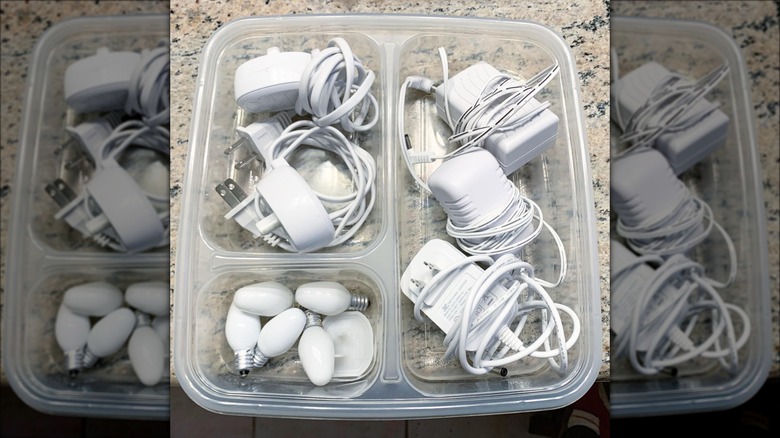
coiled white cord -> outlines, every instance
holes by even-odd
[[[579,338],[580,322],[575,312],[569,307],[559,303],[555,303],[539,282],[535,279],[533,267],[511,255],[504,255],[496,261],[487,256],[473,256],[467,257],[438,272],[423,288],[416,298],[414,311],[416,320],[424,322],[421,312],[426,295],[467,265],[480,262],[490,265],[469,289],[465,305],[459,320],[445,338],[444,343],[447,348],[445,360],[457,354],[463,369],[472,374],[484,374],[494,369],[528,357],[545,358],[556,371],[562,374],[566,373],[569,363],[568,352]],[[541,311],[541,334],[527,346],[519,336],[528,325],[528,317],[534,311]],[[486,309],[478,307],[484,296],[498,284],[508,284],[508,291]],[[559,311],[566,313],[572,320],[572,333],[566,337]],[[475,342],[479,345],[474,351],[469,351],[466,346]],[[553,348],[550,339],[554,335],[557,347]],[[517,321],[513,330],[512,321]],[[560,358],[560,363],[556,362],[555,357]],[[509,351],[517,352],[508,356]]]
[[[348,43],[342,38],[337,37],[329,41],[327,48],[319,52],[315,52],[302,74],[295,110],[299,115],[311,114],[314,122],[319,126],[328,126],[338,123],[347,132],[365,131],[371,129],[378,121],[379,115],[377,99],[369,91],[375,79],[374,72],[364,67],[360,59],[354,55]]]
[[[750,331],[750,320],[746,313],[736,305],[725,303],[713,286],[717,283],[704,276],[702,266],[678,254],[666,260],[657,256],[642,256],[627,264],[622,269],[612,273],[613,284],[618,284],[625,275],[638,265],[648,263],[657,265],[654,276],[645,284],[633,306],[628,332],[618,334],[615,351],[617,357],[627,355],[634,369],[641,374],[653,375],[699,357],[718,359],[722,366],[730,372],[736,372],[738,365],[738,351],[746,344]],[[710,312],[711,333],[697,345],[690,337],[705,312]],[[737,314],[743,322],[742,334],[737,339],[730,312]],[[658,294],[668,285],[679,285],[677,294],[659,299]],[[722,346],[721,341],[725,335],[726,346]]]
[[[335,237],[327,246],[336,246],[351,238],[358,231],[369,215],[375,202],[375,187],[376,167],[375,160],[367,151],[349,141],[342,132],[331,126],[320,126],[312,121],[303,120],[292,123],[282,133],[268,148],[269,155],[274,159],[281,158],[286,160],[301,146],[312,147],[336,154],[343,161],[350,173],[354,186],[354,191],[344,195],[329,195],[312,190],[329,210],[329,216],[336,228]],[[289,243],[273,238],[269,243],[277,245],[288,251],[296,251]],[[255,199],[254,207],[260,217],[264,216],[260,196]],[[266,172],[271,170],[272,160],[265,160]]]
[[[128,91],[128,98],[124,111],[129,115],[140,115],[146,124],[153,126],[169,123],[170,113],[169,54],[169,48],[165,46],[150,50],[144,50],[141,54],[141,61],[138,67],[133,71]]]
[[[566,275],[567,267],[565,248],[558,234],[544,219],[540,207],[532,200],[521,195],[518,188],[514,187],[512,198],[502,210],[489,217],[485,217],[481,221],[462,226],[455,225],[450,217],[447,221],[446,232],[455,239],[458,246],[465,252],[472,255],[486,255],[495,257],[500,255],[519,252],[537,237],[544,226],[553,237],[557,247],[561,263],[558,279],[554,282],[536,279],[543,287],[555,287],[561,284]],[[536,226],[532,221],[536,219]]]
[[[619,235],[625,238],[628,245],[635,253],[642,255],[656,255],[665,257],[688,252],[707,238],[713,227],[719,231],[727,245],[730,259],[730,268],[728,277],[725,282],[710,280],[716,287],[725,287],[731,284],[736,277],[737,261],[736,249],[731,238],[721,225],[714,220],[711,210],[707,203],[692,195],[689,191],[680,192],[686,194],[673,211],[659,214],[654,217],[649,217],[643,222],[633,225],[628,225],[618,217],[616,230]]]

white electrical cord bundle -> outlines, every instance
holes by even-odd
[[[624,237],[629,247],[639,255],[654,255],[666,257],[676,254],[680,254],[688,252],[707,238],[714,227],[721,233],[729,251],[730,263],[729,276],[725,282],[717,282],[712,280],[713,284],[719,287],[726,287],[735,279],[737,266],[736,251],[733,242],[727,232],[714,219],[710,208],[707,203],[692,195],[688,190],[684,190],[685,195],[671,212],[661,212],[653,217],[649,217],[643,222],[633,225],[627,225],[619,216],[616,228],[618,235]]]
[[[647,101],[631,115],[628,121],[624,122],[620,111],[616,113],[618,124],[623,133],[619,139],[620,143],[633,143],[630,147],[618,153],[617,158],[638,149],[651,147],[657,138],[666,133],[686,130],[708,116],[719,107],[719,103],[711,103],[696,111],[690,111],[707,94],[727,75],[729,70],[728,66],[723,65],[715,69],[694,83],[688,83],[684,77],[678,74],[671,74],[656,85]]]
[[[149,125],[138,120],[128,120],[117,126],[110,136],[101,144],[99,156],[103,159],[95,164],[97,169],[103,168],[108,160],[118,162],[121,153],[131,147],[141,147],[159,152],[167,156],[170,152],[169,145],[169,131],[166,127],[159,125]],[[140,190],[149,200],[158,212],[158,217],[164,225],[164,235],[157,247],[167,246],[170,231],[169,222],[168,196],[161,196],[151,193],[139,186]],[[101,246],[106,246],[117,251],[126,251],[125,247],[119,242],[105,233],[97,233],[93,240]],[[94,218],[94,205],[91,197],[87,196],[84,200],[85,210],[88,216]]]
[[[346,132],[365,131],[371,129],[378,121],[379,112],[377,99],[371,94],[370,89],[375,79],[373,71],[365,68],[359,58],[353,54],[347,42],[342,38],[337,37],[329,41],[327,49],[312,53],[312,57],[302,74],[295,110],[299,115],[311,114],[314,122],[320,126],[328,126],[339,123]]]
[[[646,283],[639,294],[639,300],[634,302],[628,333],[619,335],[617,341],[616,356],[628,355],[633,368],[638,372],[647,375],[653,375],[698,357],[718,359],[722,366],[730,372],[735,372],[738,365],[738,350],[744,346],[750,333],[750,321],[746,313],[738,306],[724,302],[713,286],[717,284],[704,276],[702,266],[682,256],[678,255],[666,260],[656,256],[641,256],[618,271],[612,273],[613,283],[617,284],[623,276],[642,263],[650,263],[658,266],[652,279]],[[689,336],[708,311],[710,315],[712,328],[708,337],[697,345]],[[658,294],[668,285],[679,285],[676,296],[659,299]],[[730,312],[736,313],[743,322],[742,334],[737,339]],[[725,335],[726,346],[721,346],[721,340]]]
[[[561,261],[561,267],[558,279],[553,283],[538,279],[539,283],[545,287],[555,287],[561,284],[567,272],[565,249],[559,235],[548,223],[544,221],[541,209],[534,201],[521,195],[519,190],[515,185],[512,197],[503,210],[496,212],[494,216],[485,218],[481,221],[463,226],[456,226],[450,217],[447,221],[446,231],[451,237],[455,238],[458,245],[463,251],[471,255],[479,255],[494,256],[518,252],[536,238],[541,232],[543,226],[549,231],[556,243]],[[520,237],[530,229],[528,235]],[[532,224],[534,219],[538,221],[536,225]]]
[[[448,157],[455,156],[472,147],[480,147],[486,138],[495,132],[514,129],[525,124],[548,108],[550,104],[546,102],[519,118],[513,119],[514,115],[519,111],[543,88],[552,80],[559,70],[559,66],[555,64],[548,66],[524,84],[511,85],[509,81],[517,81],[512,75],[504,74],[497,75],[487,82],[481,91],[478,99],[454,123],[450,113],[448,89],[450,85],[446,51],[440,46],[439,51],[441,59],[443,72],[443,82],[440,86],[445,86],[445,110],[448,124],[453,127],[453,135],[448,138],[449,142],[461,142],[461,146],[454,151],[447,154]],[[498,119],[494,122],[490,121],[498,114]]]
[[[444,340],[446,348],[445,360],[457,354],[463,369],[472,374],[482,375],[494,369],[528,357],[547,359],[555,370],[564,375],[568,368],[568,351],[579,337],[580,322],[575,312],[567,306],[554,302],[546,291],[534,277],[533,267],[511,255],[504,255],[496,261],[487,256],[473,256],[467,257],[438,272],[424,287],[416,298],[414,311],[416,320],[424,322],[421,312],[426,295],[465,266],[479,262],[490,265],[469,289],[465,305],[462,314]],[[527,326],[529,315],[534,311],[541,311],[542,333],[527,346],[519,337]],[[481,309],[478,305],[486,294],[499,284],[506,284],[508,291],[486,309]],[[573,320],[572,334],[566,337],[559,311],[565,312]],[[467,351],[467,345],[478,340],[478,347],[473,351]],[[552,348],[550,338],[554,335],[556,347]],[[511,349],[517,353],[506,356]],[[517,320],[513,330],[510,324]],[[560,357],[560,364],[555,360]]]
[[[415,180],[427,193],[431,191],[413,168],[415,164],[428,163],[438,160],[444,160],[460,155],[475,147],[481,147],[487,137],[496,132],[511,130],[524,125],[550,107],[549,102],[545,102],[521,117],[514,119],[515,114],[519,111],[543,88],[555,77],[560,67],[556,64],[547,67],[525,83],[511,85],[509,81],[518,81],[515,77],[503,73],[495,76],[485,84],[478,99],[454,123],[450,112],[448,87],[450,86],[447,55],[444,48],[440,46],[439,51],[442,67],[443,81],[438,87],[445,87],[445,111],[448,125],[453,127],[453,134],[447,139],[448,143],[461,143],[456,149],[440,156],[434,156],[429,151],[417,152],[412,151],[403,125],[404,119],[406,94],[408,87],[430,94],[437,88],[431,79],[418,76],[407,77],[401,87],[398,105],[398,131],[402,155],[409,171]],[[497,120],[490,122],[497,115]]]
[[[335,237],[326,247],[336,246],[351,238],[363,224],[372,210],[375,200],[376,163],[372,156],[365,150],[349,141],[342,132],[331,126],[319,126],[313,121],[303,120],[292,123],[282,133],[268,148],[268,154],[272,159],[265,160],[266,171],[270,171],[273,160],[281,158],[286,160],[301,146],[312,147],[336,154],[344,163],[349,170],[355,189],[349,194],[337,196],[324,194],[313,190],[315,194],[323,204],[332,206],[333,210],[329,212],[329,216],[336,228]],[[295,251],[291,245],[278,239],[266,238],[268,244],[277,245],[288,251]],[[260,196],[255,198],[254,208],[260,217],[264,216]]]
[[[150,51],[146,50],[142,51],[140,64],[133,72],[128,91],[128,98],[125,108],[125,112],[130,115],[141,115],[145,123],[151,126],[169,123],[170,111],[169,58],[169,47],[163,46]]]

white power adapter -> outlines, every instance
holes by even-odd
[[[559,118],[535,98],[531,98],[514,115],[502,123],[505,127],[485,137],[483,147],[496,157],[505,174],[510,174],[554,145],[557,135]],[[435,95],[437,111],[440,118],[449,124],[451,129],[456,130],[458,121],[472,113],[486,95],[494,94],[500,89],[521,89],[524,85],[516,79],[508,77],[486,62],[478,62],[459,73],[435,88]],[[509,107],[501,108],[506,98],[484,102],[487,109],[479,114],[471,124],[471,129],[497,124]],[[496,78],[506,77],[506,81],[500,84],[494,82]]]
[[[294,110],[299,115],[309,114],[318,126],[330,126],[338,123],[347,132],[365,131],[372,128],[379,120],[379,104],[370,91],[375,79],[375,74],[364,66],[358,57],[353,54],[349,45],[344,39],[336,37],[330,40],[327,47],[321,51],[315,49],[311,54],[303,52],[281,52],[276,46],[268,49],[267,54],[241,64],[236,70],[234,82],[234,91],[237,105],[251,112],[278,111]]]
[[[278,47],[270,47],[265,56],[258,57],[243,63],[235,70],[234,89],[236,103],[241,107],[250,112],[283,111],[294,109],[299,93],[299,86],[303,72],[311,59],[311,54],[304,52],[281,52]]]
[[[473,255],[481,254],[496,257],[509,253],[517,252],[534,239],[540,233],[543,221],[539,207],[532,201],[521,196],[516,186],[506,177],[494,156],[485,150],[477,148],[444,161],[431,175],[428,182],[431,192],[448,214],[447,231],[464,251]],[[534,225],[533,220],[535,216],[539,219],[538,224]]]
[[[633,251],[641,255],[653,255],[668,257],[677,254],[686,254],[708,237],[713,228],[718,229],[726,244],[730,258],[730,272],[726,282],[712,282],[718,286],[725,286],[731,283],[736,276],[737,255],[734,245],[729,235],[715,220],[709,206],[693,194],[676,176],[664,156],[656,149],[641,149],[612,161],[610,188],[612,206],[618,217],[617,232]]]
[[[664,371],[677,375],[679,365],[699,357],[717,359],[727,369],[734,372],[738,365],[737,351],[746,344],[750,331],[750,321],[746,313],[736,305],[725,303],[713,287],[714,282],[704,276],[703,267],[678,253],[667,260],[656,256],[638,257],[614,239],[611,243],[612,277],[612,331],[617,335],[613,344],[616,357],[628,357],[634,369],[641,374],[652,375]],[[742,321],[742,333],[738,339],[730,312],[737,314]],[[710,333],[705,337],[691,337],[695,329],[699,335]],[[655,264],[657,268],[653,269],[647,263]]]
[[[100,48],[95,55],[79,60],[68,66],[65,73],[64,84],[64,93],[67,104],[80,113],[99,112],[124,110],[128,97],[128,92],[133,74],[141,59],[141,55],[134,52],[111,52],[106,48]]]
[[[233,180],[228,180],[216,187],[217,192],[233,208],[225,215],[225,219],[234,219],[244,228],[251,232],[255,238],[263,237],[270,245],[278,245],[285,249],[297,252],[305,252],[314,251],[330,244],[336,235],[332,221],[324,207],[311,188],[295,169],[282,159],[278,159],[271,163],[272,170],[259,181],[256,187],[256,192],[248,198]],[[283,243],[280,239],[285,239],[289,244]]]
[[[424,246],[408,265],[401,278],[401,290],[415,305],[415,318],[422,323],[421,310],[445,333],[446,359],[457,355],[464,370],[472,374],[483,374],[526,357],[545,358],[559,373],[565,373],[568,366],[568,352],[579,336],[579,320],[575,312],[566,306],[555,302],[534,278],[533,267],[510,254],[495,260],[486,256],[465,256],[450,244],[434,238]],[[527,341],[524,330],[529,324],[528,313],[541,310],[541,327],[529,329],[536,337],[527,344],[520,335]],[[566,339],[559,311],[569,314],[573,324],[571,336]],[[551,349],[550,338],[557,340],[557,347]],[[490,267],[484,270],[475,263],[485,263]],[[556,356],[561,360],[560,364],[555,361]],[[510,351],[516,352],[507,356]]]
[[[614,82],[611,88],[612,100],[616,105],[616,109],[612,113],[612,117],[624,131],[634,116],[651,99],[658,99],[648,111],[645,129],[652,127],[661,127],[666,131],[656,138],[653,146],[667,158],[675,174],[679,175],[708,156],[724,143],[728,132],[729,118],[703,97],[688,106],[678,121],[668,126],[660,126],[666,123],[659,120],[661,112],[656,110],[665,106],[674,112],[683,106],[670,99],[680,97],[684,92],[695,92],[694,83],[673,74],[656,62],[649,62]],[[678,81],[675,85],[668,87],[661,86],[671,79]]]
[[[63,208],[55,214],[55,219],[63,219],[73,228],[79,231],[86,237],[93,237],[98,244],[117,250],[131,252],[138,252],[159,246],[167,241],[167,233],[159,215],[149,200],[147,194],[129,174],[113,160],[104,160],[81,194],[77,196],[62,180],[57,180],[52,184],[47,185],[46,191]]]

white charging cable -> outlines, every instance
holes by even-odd
[[[372,156],[365,150],[349,141],[342,132],[331,126],[320,126],[312,121],[302,120],[290,124],[275,141],[268,146],[263,152],[266,171],[270,171],[273,162],[278,159],[289,160],[293,153],[301,147],[314,147],[337,155],[349,170],[355,191],[342,195],[330,195],[312,190],[323,204],[331,207],[328,214],[336,229],[335,237],[326,247],[338,245],[353,237],[368,217],[375,202],[375,189],[376,163]],[[290,245],[277,239],[266,239],[270,244],[277,244],[287,251],[296,251]],[[259,217],[264,217],[260,196],[256,197],[254,207]]]
[[[421,312],[429,294],[451,282],[465,268],[476,263],[484,263],[490,266],[468,289],[466,301],[459,319],[444,340],[447,349],[445,359],[453,357],[457,353],[462,368],[472,374],[485,374],[494,369],[528,357],[548,359],[551,366],[563,375],[567,370],[569,363],[568,352],[579,337],[580,322],[575,312],[567,306],[554,302],[546,291],[535,277],[533,267],[511,255],[504,255],[496,261],[487,256],[469,256],[456,261],[436,273],[416,295],[414,309],[415,317],[419,322],[424,322]],[[528,346],[519,338],[525,328],[529,327],[529,315],[535,311],[541,311],[541,333]],[[559,310],[565,312],[572,320],[572,333],[566,338]],[[500,284],[507,285],[507,291],[499,296],[486,297]],[[556,344],[554,349],[549,339],[554,336]],[[427,262],[428,268],[439,269]],[[486,307],[481,304],[486,302],[491,303]],[[469,345],[477,345],[471,350]],[[517,352],[507,356],[510,351]],[[514,328],[510,326],[516,321]]]
[[[641,374],[652,375],[673,368],[698,357],[718,359],[722,366],[733,373],[739,365],[737,352],[746,344],[750,331],[750,319],[739,306],[724,302],[713,286],[717,283],[705,277],[702,266],[681,255],[677,255],[666,260],[657,256],[639,256],[628,262],[622,261],[622,266],[611,273],[613,283],[618,286],[642,264],[652,264],[658,266],[645,283],[628,282],[629,287],[641,289],[614,292],[633,293],[627,333],[618,333],[615,351],[616,357],[627,354],[634,369]],[[712,327],[709,335],[697,345],[690,337],[700,321],[709,319]],[[737,314],[742,322],[742,334],[737,338],[730,312]],[[673,293],[664,290],[670,287],[676,287]],[[721,339],[725,336],[726,346],[721,346]]]
[[[170,108],[169,61],[169,48],[165,46],[150,50],[142,50],[140,63],[131,76],[128,91],[128,97],[125,107],[125,112],[130,115],[140,115],[148,125],[169,124]]]
[[[375,78],[373,71],[364,67],[360,59],[353,54],[349,45],[343,38],[338,37],[329,41],[327,49],[312,53],[312,58],[308,63],[301,75],[298,98],[295,105],[295,111],[300,115],[311,114],[314,122],[320,126],[328,126],[339,123],[346,132],[365,131],[371,129],[379,120],[378,102],[370,91]]]
[[[555,77],[560,67],[556,64],[548,66],[525,83],[521,83],[513,76],[499,72],[484,83],[475,100],[462,113],[456,121],[452,119],[450,100],[450,81],[447,55],[444,48],[440,46],[439,51],[442,67],[443,81],[437,87],[432,80],[418,76],[407,77],[401,87],[398,105],[398,132],[402,155],[409,171],[416,181],[424,190],[429,191],[428,187],[415,170],[414,165],[452,158],[466,152],[472,148],[482,147],[486,139],[496,132],[505,132],[515,130],[542,114],[550,106],[549,102],[543,102],[521,116],[515,117],[534,97],[543,88]],[[458,145],[456,149],[440,156],[436,156],[427,151],[413,151],[404,127],[405,104],[407,89],[411,88],[430,94],[439,87],[444,87],[444,106],[446,121],[454,133],[446,141]]]

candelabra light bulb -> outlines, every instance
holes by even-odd
[[[280,313],[265,324],[258,337],[254,355],[254,366],[258,368],[264,366],[270,358],[279,356],[287,352],[295,343],[301,335],[306,323],[306,317],[303,311],[298,308],[290,308]]]
[[[83,365],[83,350],[86,344],[90,331],[90,322],[88,317],[75,314],[65,305],[61,303],[55,322],[55,337],[60,348],[63,350],[65,358],[65,365],[71,378],[76,376]]]
[[[246,376],[254,365],[254,349],[261,330],[261,323],[259,317],[243,311],[231,303],[227,316],[225,328],[225,333],[229,346],[234,351],[235,365],[236,369],[241,376]]]
[[[363,311],[369,306],[369,301],[367,296],[358,294],[352,294],[342,285],[336,282],[328,281],[322,281],[320,282],[312,282],[301,285],[296,291],[295,296],[296,302],[302,306],[314,312],[324,315],[333,315],[341,313],[347,310]]]

